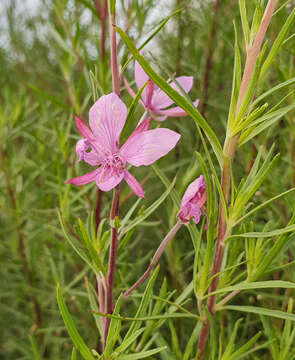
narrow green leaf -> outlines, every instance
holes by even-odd
[[[221,360],[227,360],[229,359],[231,354],[233,353],[234,347],[235,342],[238,329],[240,323],[244,320],[241,318],[237,320],[235,324],[228,343],[227,344],[227,345]]]
[[[125,124],[121,133],[120,138],[121,139],[125,139],[129,130],[130,126],[132,123],[133,118],[136,107],[141,97],[141,95],[144,89],[148,82],[147,82],[143,84],[143,85],[138,91],[129,108],[128,111],[126,119]]]
[[[263,182],[279,158],[279,153],[270,161],[272,155],[272,151],[274,147],[272,147],[267,156],[263,164],[259,170],[255,175],[251,171],[248,178],[242,187],[236,199],[234,204],[233,215],[233,219],[238,218],[246,205],[250,199]],[[259,153],[257,157],[258,159]],[[254,171],[256,172],[256,168]],[[258,167],[258,162],[257,165]]]
[[[254,345],[257,341],[261,335],[261,332],[259,332],[253,336],[248,342],[243,345],[230,356],[228,360],[236,360],[238,356],[239,357],[245,355],[244,353]]]
[[[267,232],[251,232],[233,235],[229,236],[228,239],[235,238],[260,238],[266,238],[273,237],[284,234],[292,232],[295,232],[295,225],[289,225],[284,228],[271,231]]]
[[[115,306],[110,323],[107,337],[106,341],[106,345],[104,353],[105,358],[109,358],[113,352],[113,349],[116,342],[118,338],[121,327],[121,320],[115,317],[119,314],[121,303],[122,294],[121,294],[118,299],[115,305]]]
[[[93,287],[89,282],[87,278],[86,278],[85,282],[88,295],[88,297],[91,309],[95,311],[99,311],[98,304],[98,300],[97,295],[94,288]],[[104,336],[101,325],[100,320],[97,316],[94,316],[94,321],[95,319],[96,326],[100,334],[101,338]]]
[[[146,314],[147,310],[148,307],[152,299],[153,291],[154,284],[158,274],[159,270],[159,266],[157,266],[155,270],[153,272],[149,280],[145,289],[144,294],[141,301],[136,313],[135,318],[139,318]],[[140,328],[141,322],[139,321],[135,321],[137,322],[132,323],[127,332],[124,338],[124,340],[131,336],[134,332]]]
[[[239,6],[241,19],[243,32],[244,36],[245,46],[247,50],[249,43],[250,30],[247,18],[247,14],[245,0],[239,0]]]
[[[136,331],[129,337],[122,342],[120,346],[118,346],[115,350],[116,353],[121,353],[128,349],[140,335],[144,332],[146,328],[145,327],[140,329],[139,329]]]
[[[260,102],[268,96],[272,94],[276,91],[283,89],[283,88],[294,84],[295,82],[295,77],[294,77],[290,79],[273,87],[258,97],[257,98],[251,105],[252,109],[253,108]]]
[[[95,360],[90,350],[87,346],[84,341],[79,334],[77,330],[69,312],[67,308],[61,293],[60,285],[58,284],[56,289],[56,293],[58,305],[61,314],[68,332],[75,346],[79,351],[82,356],[85,360]]]
[[[103,273],[105,273],[105,269],[103,264],[102,263],[101,257],[93,245],[93,244],[89,238],[89,235],[88,235],[84,226],[79,216],[78,221],[79,226],[82,236],[83,241],[84,239],[84,243],[89,252],[92,259],[95,267],[96,269],[96,273],[100,271]]]
[[[164,346],[162,347],[161,347],[146,351],[135,353],[137,354],[122,355],[118,357],[118,360],[134,360],[146,358],[156,354],[162,351],[168,349],[166,348],[168,347]]]
[[[283,24],[281,29],[276,39],[273,44],[269,53],[261,69],[260,76],[261,79],[273,61],[279,50],[283,42],[288,34],[295,19],[295,7],[290,14],[287,19]]]
[[[240,124],[245,114],[252,97],[253,97],[254,91],[255,91],[258,78],[260,61],[255,62],[255,67],[253,72],[248,86],[243,97],[239,107],[238,110],[237,114],[234,121],[236,124]],[[261,58],[262,54],[261,55],[260,53],[259,58]]]
[[[89,257],[85,252],[85,251],[81,249],[79,245],[70,237],[65,229],[65,226],[63,220],[63,219],[59,210],[57,210],[57,212],[60,224],[62,228],[63,233],[71,246],[75,251],[85,262],[93,271],[95,274],[97,271],[97,269],[93,266],[92,261]]]
[[[275,119],[277,120],[284,116],[285,115],[290,111],[294,109],[295,105],[293,104],[291,105],[285,106],[282,108],[281,108],[278,110],[270,112],[267,113],[252,122],[246,126],[246,129],[257,125],[267,120]]]
[[[114,14],[115,10],[116,2],[116,0],[108,0],[108,6],[110,14]]]
[[[231,100],[229,110],[227,125],[227,131],[230,133],[234,133],[234,124],[236,107],[238,95],[238,92],[240,88],[241,78],[241,58],[238,40],[238,36],[235,22],[234,21],[235,41],[235,48],[234,46],[235,52],[234,65],[233,74],[232,87]]]
[[[219,289],[204,296],[204,298],[206,298],[215,294],[219,294],[228,292],[246,290],[266,289],[267,288],[286,288],[295,289],[295,283],[294,283],[287,281],[275,280],[271,280],[269,281],[254,282],[248,283],[250,282],[244,282],[231,286],[220,289]]]
[[[168,190],[169,187],[171,187],[171,183],[164,173],[156,164],[152,164],[151,166],[154,171]],[[172,189],[170,193],[171,198],[176,208],[178,208],[180,204],[181,199],[178,193],[175,189]]]
[[[265,206],[274,201],[294,191],[295,189],[295,187],[282,193],[266,201],[253,209],[246,214],[235,222],[234,226],[235,226],[239,223],[244,221],[247,218]]]
[[[71,360],[77,360],[77,352],[75,347],[74,346],[72,352],[71,356]]]
[[[229,305],[225,306],[221,307],[223,308],[218,309],[218,311],[223,310],[229,310],[238,311],[260,315],[268,316],[278,318],[285,320],[288,320],[295,321],[295,314],[292,314],[277,310],[274,310],[266,308],[250,306]]]
[[[199,321],[200,317],[191,313],[168,313],[161,315],[155,315],[143,317],[128,317],[117,315],[112,315],[105,313],[104,313],[97,311],[92,311],[93,314],[111,319],[115,319],[125,321],[134,322],[138,322],[156,320],[183,318],[198,319]]]
[[[253,125],[251,124],[261,115],[262,115],[267,108],[268,107],[268,103],[266,103],[252,111],[245,119],[242,119],[242,121],[234,127],[233,134],[234,135],[235,135],[246,128]]]
[[[192,359],[192,353],[196,352],[195,351],[195,345],[201,330],[202,324],[201,322],[198,322],[193,331],[188,342],[187,343],[184,353],[183,360],[188,360]]]
[[[265,255],[260,264],[253,275],[249,280],[254,281],[260,277],[268,267],[276,258],[288,240],[289,237],[286,232],[286,234],[281,235],[275,242],[271,249]],[[295,211],[290,221],[289,222],[289,226],[291,226],[295,221]]]
[[[29,335],[29,339],[31,344],[33,355],[33,359],[31,360],[42,360],[42,357],[38,348],[37,344],[33,335]]]

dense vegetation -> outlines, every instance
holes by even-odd
[[[166,92],[189,115],[185,117],[169,117],[163,122],[151,121],[151,128],[168,128],[180,134],[181,139],[173,150],[150,166],[132,167],[131,172],[141,184],[145,193],[145,199],[138,198],[125,183],[119,186],[120,198],[119,216],[109,220],[113,192],[100,192],[94,182],[78,187],[64,183],[67,179],[92,171],[90,166],[77,160],[75,144],[81,137],[75,127],[74,114],[88,123],[88,112],[94,102],[104,94],[117,92],[112,85],[114,70],[111,66],[109,32],[109,18],[113,1],[108,6],[105,0],[41,0],[30,8],[17,1],[7,1],[2,13],[0,49],[0,254],[1,258],[0,359],[97,359],[104,352],[103,359],[160,359],[164,360],[217,359],[295,359],[293,299],[295,286],[295,207],[294,203],[295,173],[295,39],[294,35],[295,1],[232,0],[196,1],[117,0],[115,17],[121,93],[120,97],[128,108],[128,120],[119,140],[123,144],[144,114],[142,106],[128,94],[123,78],[137,91],[134,79],[134,56],[155,84]],[[201,174],[205,177],[207,195],[205,214],[198,223],[184,224],[166,248],[158,268],[126,299],[118,299],[144,272],[160,243],[175,223],[181,198],[187,186]],[[103,334],[101,316],[90,311],[102,312],[98,305],[97,288],[105,286],[111,234],[118,231],[119,239],[113,291],[114,316],[110,322],[109,337]],[[175,80],[174,74],[195,77],[192,89],[187,95]],[[269,6],[274,6],[265,36],[261,32]],[[197,111],[191,103],[196,98],[200,99]],[[251,55],[254,61],[252,69],[247,65]],[[245,72],[250,76],[248,83],[241,77]],[[206,296],[217,289],[217,296]],[[136,51],[143,44],[141,55]],[[172,79],[170,85],[163,80]]]

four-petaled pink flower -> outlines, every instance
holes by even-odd
[[[168,153],[176,144],[180,138],[179,134],[166,128],[149,130],[148,129],[150,119],[148,118],[139,125],[130,136],[120,149],[118,145],[119,137],[126,120],[127,110],[125,105],[116,94],[112,93],[103,96],[92,106],[89,112],[89,120],[90,128],[79,118],[75,117],[76,127],[84,139],[77,141],[76,150],[79,161],[83,160],[93,166],[99,166],[97,169],[82,176],[73,178],[66,181],[67,183],[79,186],[83,185],[95,180],[98,188],[104,191],[109,191],[117,185],[124,179],[137,196],[144,197],[144,193],[142,187],[132,175],[127,170],[128,163],[134,166],[149,165]]]
[[[197,224],[200,220],[201,215],[203,212],[206,216],[205,209],[204,211],[203,207],[206,201],[206,187],[202,174],[188,186],[182,198],[179,211],[177,215],[180,220],[185,223],[189,222],[190,219],[193,218],[193,221]]]
[[[181,107],[177,107],[167,108],[173,104],[173,100],[170,99],[166,93],[165,93],[152,82],[137,61],[135,63],[134,74],[137,87],[139,90],[147,81],[147,84],[144,89],[142,93],[140,102],[143,107],[151,113],[151,114],[156,120],[161,121],[165,120],[168,116],[175,117],[182,117],[187,115],[185,111]],[[181,87],[187,93],[191,90],[193,83],[193,76],[181,76],[181,77],[174,78]],[[170,80],[168,80],[169,85],[176,91],[181,94],[181,92],[178,86]],[[131,96],[135,97],[135,94],[126,81],[125,83],[127,90]],[[193,102],[196,108],[198,105],[199,101],[198,99]]]

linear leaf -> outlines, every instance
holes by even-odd
[[[219,294],[227,292],[237,291],[244,290],[254,290],[264,288],[286,288],[295,289],[295,283],[287,281],[275,280],[270,280],[272,281],[251,282],[244,282],[231,286],[220,289],[219,289],[203,297],[205,298],[211,296],[215,294]]]
[[[263,76],[277,54],[279,50],[279,49],[286,37],[295,19],[295,7],[292,12],[290,14],[285,22],[284,22],[282,27],[276,39],[273,44],[269,53],[261,69],[260,76],[260,77],[264,77]]]
[[[284,87],[292,85],[295,83],[295,77],[294,77],[290,79],[273,87],[269,90],[264,93],[258,97],[257,98],[251,105],[252,109],[253,108],[261,101],[265,98],[270,95],[276,91],[277,91],[284,88]]]
[[[158,353],[162,351],[167,349],[166,345],[162,347],[156,348],[151,350],[140,352],[135,354],[123,355],[118,357],[118,360],[134,360],[146,358]]]
[[[84,341],[79,334],[77,329],[73,321],[64,301],[59,284],[58,284],[56,289],[56,293],[58,305],[61,314],[68,332],[74,344],[81,354],[84,359],[87,360],[95,360],[90,350],[87,346]]]
[[[282,319],[287,320],[295,321],[295,314],[293,314],[277,310],[274,310],[266,308],[251,306],[250,306],[229,305],[225,306],[221,307],[223,308],[218,309],[218,311],[223,310],[229,310],[238,311],[260,315],[268,316]]]
[[[267,232],[251,232],[233,235],[232,235],[227,239],[234,238],[241,238],[239,237],[246,238],[267,238],[276,236],[288,233],[293,232],[295,231],[295,225],[289,225],[284,228],[271,231]]]

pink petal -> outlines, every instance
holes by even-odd
[[[136,95],[130,86],[128,82],[124,77],[123,79],[124,84],[126,88],[126,89],[130,95],[131,97],[135,98],[136,96]],[[141,106],[145,107],[145,105],[141,99],[139,99],[139,101],[137,102],[139,102]],[[142,93],[142,97],[143,96],[143,92],[146,90],[144,89]]]
[[[131,97],[135,98],[136,96],[136,95],[129,84],[126,78],[124,77],[123,76],[123,81],[126,89],[130,95]]]
[[[185,223],[189,222],[192,217],[193,217],[193,219],[196,224],[200,221],[201,213],[202,213],[200,207],[196,204],[190,203],[188,203],[183,206],[180,207],[180,211],[178,212],[177,216],[181,221]]]
[[[170,99],[166,93],[165,93],[160,89],[159,89],[154,92],[154,95],[152,101],[152,106],[155,112],[156,112],[156,110],[164,109],[173,104],[173,100]],[[191,89],[193,84],[193,77],[191,76],[182,76],[175,79],[187,94]],[[178,92],[180,94],[182,93],[181,92],[178,86],[174,83],[168,82],[172,88]]]
[[[198,224],[200,220],[201,215],[201,211],[200,207],[196,204],[190,204],[191,208],[190,215],[191,213],[191,217],[193,217],[193,220],[195,224]]]
[[[149,79],[148,75],[146,74],[140,65],[137,61],[135,61],[134,72],[135,81],[138,89],[140,89]]]
[[[168,116],[173,117],[180,117],[187,116],[187,114],[182,108],[178,107],[174,107],[169,109],[163,110],[159,110],[158,109],[157,114],[162,114],[166,117],[165,118]],[[194,106],[197,107],[199,103],[199,99],[198,99],[194,102]],[[163,120],[158,120],[161,121]]]
[[[76,152],[78,156],[78,161],[84,160],[86,162],[93,166],[98,165],[103,161],[104,157],[99,153],[96,150],[87,139],[82,139],[77,142],[76,147]],[[92,150],[88,152],[89,148],[90,149]]]
[[[88,140],[84,139],[81,139],[77,142],[76,147],[76,152],[78,156],[78,160],[79,162],[83,159],[86,152],[89,148],[90,147],[89,144]]]
[[[89,151],[91,152],[86,152],[84,155],[83,160],[92,166],[95,166],[101,164],[102,160],[103,162],[103,157],[97,154],[98,153],[94,150]]]
[[[102,166],[101,168],[99,168],[98,174],[96,178],[96,183],[99,189],[103,191],[109,191],[119,184],[123,179],[126,171],[122,171],[122,172],[118,174],[114,173],[109,170],[105,170]]]
[[[125,143],[121,148],[119,152],[124,159],[126,161],[135,166],[147,165],[151,164],[161,157],[165,155],[175,146],[181,136],[177,133],[168,129],[162,128],[164,129],[157,129],[145,131],[127,139]]]
[[[139,197],[144,198],[144,192],[139,182],[127,171],[126,170],[124,178],[127,183],[134,193]]]
[[[205,188],[205,184],[204,180],[203,175],[200,175],[198,178],[191,183],[190,184],[187,188],[183,196],[181,201],[180,208],[184,207],[184,206],[192,200],[197,194],[199,192]]]
[[[97,176],[98,172],[99,169],[96,169],[95,171],[88,173],[78,177],[72,178],[68,180],[64,183],[69,184],[70,184],[78,186],[82,185],[87,184],[95,180]]]
[[[76,116],[75,117],[75,124],[78,131],[79,131],[83,138],[84,138],[91,141],[92,140],[94,140],[94,136],[93,134],[86,124],[81,119]]]
[[[90,126],[95,136],[98,143],[104,148],[106,152],[114,153],[117,149],[117,142],[121,132],[126,120],[127,110],[125,105],[115,93],[110,93],[112,94],[105,95],[98,99],[95,103],[91,108],[89,112],[89,120]]]

